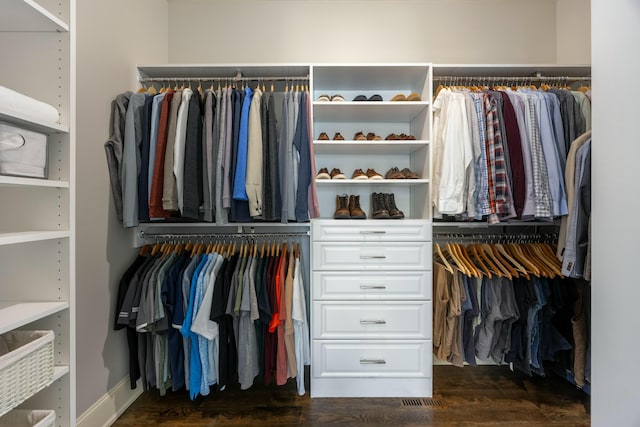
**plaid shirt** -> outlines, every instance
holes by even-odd
[[[508,190],[507,185],[507,173],[502,142],[502,134],[498,117],[496,104],[487,93],[484,97],[484,101],[486,112],[486,143],[488,158],[489,182],[489,199],[491,210],[491,214],[490,222],[498,222],[497,217],[493,217],[493,214],[506,214],[510,212],[510,208],[507,195]]]
[[[529,128],[530,138],[530,144],[532,159],[533,174],[535,201],[535,210],[534,214],[536,218],[551,218],[551,203],[550,190],[548,186],[548,174],[541,141],[539,127],[536,116],[536,109],[534,96],[527,93],[527,100],[529,107],[529,114],[530,124]]]
[[[480,219],[485,215],[489,215],[491,212],[489,201],[488,176],[486,144],[486,135],[485,114],[483,102],[483,94],[479,93],[471,93],[475,108],[479,128],[480,142],[480,148],[481,150],[478,162],[475,167],[476,189],[476,193],[474,195],[476,215],[476,219]]]

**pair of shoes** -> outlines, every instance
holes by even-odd
[[[328,140],[330,139],[327,133],[323,132],[322,131],[318,137],[318,140]],[[339,133],[335,133],[333,140],[344,140],[344,137]]]
[[[326,101],[324,102],[333,101],[344,101],[344,99],[340,94],[336,94],[330,97],[330,96],[326,94],[321,94],[317,99],[317,101]]]
[[[377,172],[373,169],[369,168],[366,173],[361,169],[357,169],[353,172],[352,177],[352,179],[359,180],[381,180],[383,179],[382,175]]]
[[[394,193],[372,193],[371,197],[372,199],[372,219],[400,219],[404,218],[404,213],[396,207],[395,198]]]
[[[361,209],[360,204],[360,195],[348,195],[344,194],[342,195],[336,195],[336,209],[334,213],[334,219],[366,219],[366,213]]]
[[[420,177],[418,174],[412,171],[408,168],[404,168],[400,170],[396,167],[391,167],[385,175],[385,179],[419,179]]]
[[[333,168],[330,173],[327,168],[324,167],[320,169],[319,170],[316,176],[316,179],[346,179],[346,177],[341,171],[339,168]]]
[[[419,94],[415,93],[411,93],[410,95],[406,96],[403,94],[398,94],[394,96],[391,100],[392,101],[421,101],[421,98]]]
[[[368,98],[364,95],[359,95],[354,98],[353,101],[358,101],[356,102],[363,101],[381,101],[383,100],[381,96],[377,94],[375,94]]]
[[[360,141],[364,141],[369,140],[367,141],[377,140],[381,140],[382,138],[374,133],[370,132],[366,135],[365,136],[363,132],[357,132],[354,136],[353,140]]]
[[[391,133],[384,139],[387,140],[416,140],[416,137],[412,135],[408,135],[403,133],[399,134]]]

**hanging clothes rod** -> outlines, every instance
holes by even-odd
[[[276,81],[308,81],[310,76],[293,76],[247,77],[240,75],[235,76],[221,77],[214,77],[210,76],[206,77],[139,77],[139,83],[159,83],[182,82],[232,82],[255,81],[265,82]]]
[[[269,233],[263,232],[253,232],[231,233],[228,232],[222,233],[148,233],[143,231],[139,231],[137,236],[141,239],[158,241],[161,240],[199,239],[227,238],[232,239],[243,239],[259,237],[260,238],[272,238],[295,237],[300,237],[309,236],[309,231],[297,232],[283,232],[285,233],[273,232]]]
[[[558,233],[545,233],[523,234],[489,234],[479,233],[469,234],[447,233],[434,233],[434,241],[439,242],[473,242],[496,243],[522,243],[545,242],[557,243]]]
[[[433,77],[433,82],[441,82],[445,81],[449,82],[462,82],[485,81],[489,81],[493,82],[500,81],[510,82],[533,81],[538,81],[543,82],[548,81],[569,82],[590,81],[592,76],[545,76],[538,74],[534,76],[437,76]]]

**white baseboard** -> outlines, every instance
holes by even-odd
[[[139,381],[136,389],[131,390],[130,381],[128,377],[126,377],[99,399],[77,419],[76,427],[107,427],[112,425],[116,420],[142,393],[142,387]]]

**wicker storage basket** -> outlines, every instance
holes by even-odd
[[[0,416],[5,414],[48,385],[53,381],[54,367],[54,352],[53,345],[54,335],[53,331],[12,331],[2,335],[9,352],[0,357]]]
[[[56,418],[55,411],[51,410],[20,410],[16,409],[9,412],[0,418],[0,427],[55,427]]]

